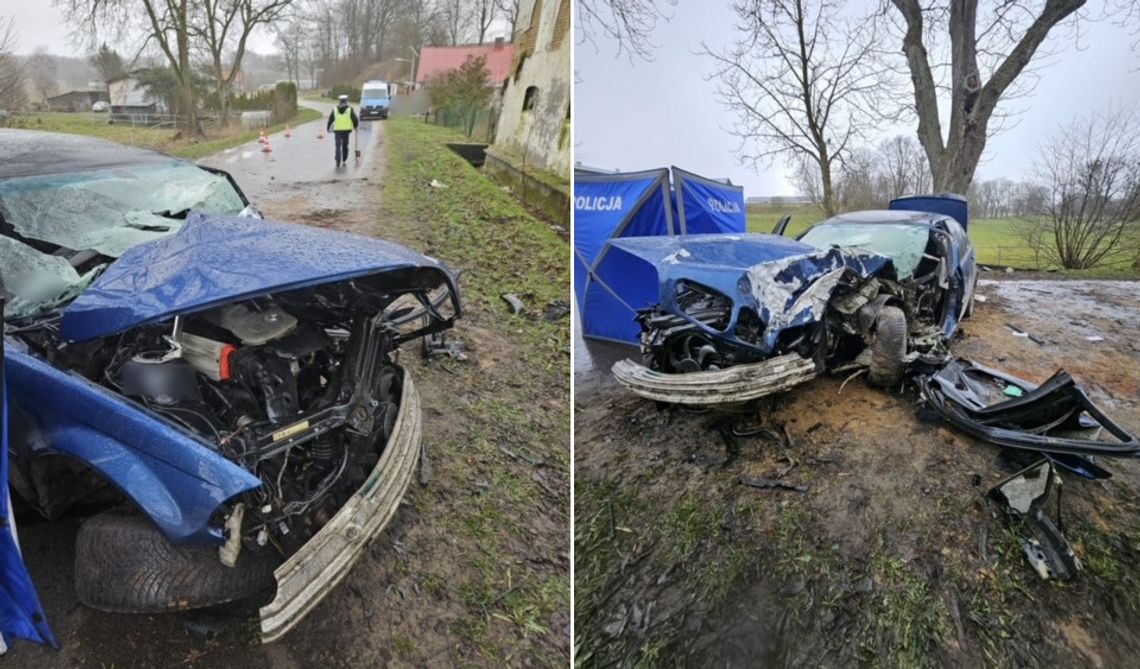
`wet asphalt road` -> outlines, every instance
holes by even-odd
[[[200,160],[199,164],[223,170],[231,174],[250,200],[269,217],[288,220],[290,211],[297,203],[288,204],[294,191],[305,189],[305,209],[337,211],[348,207],[348,202],[354,200],[353,191],[363,182],[376,177],[375,166],[383,134],[383,121],[361,121],[358,131],[350,139],[350,159],[347,165],[338,168],[335,164],[334,139],[325,129],[328,115],[335,105],[301,99],[298,104],[322,112],[321,118],[290,129],[290,138],[282,131],[269,136],[270,152],[264,152],[260,143],[256,141],[231,148]],[[362,152],[362,160],[352,158],[355,147]],[[316,184],[323,184],[323,189],[305,188]]]

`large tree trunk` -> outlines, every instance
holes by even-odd
[[[822,201],[825,217],[833,217],[836,213],[835,198],[832,180],[831,162],[830,157],[824,154],[820,164],[822,187]]]
[[[972,180],[988,139],[988,123],[1000,99],[1032,59],[1037,49],[1053,27],[1083,6],[1087,0],[1048,0],[1016,44],[1011,44],[1004,58],[984,83],[981,79],[977,59],[977,0],[951,0],[947,24],[950,39],[951,71],[950,123],[947,138],[943,138],[938,106],[937,91],[923,40],[924,16],[918,0],[890,0],[907,25],[902,46],[911,76],[918,120],[917,135],[929,162],[934,190],[965,194]]]

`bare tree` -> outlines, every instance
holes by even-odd
[[[0,110],[15,110],[21,108],[26,100],[26,81],[24,64],[14,53],[18,45],[18,35],[15,26],[13,17],[6,20],[0,19]]]
[[[471,0],[473,5],[472,8],[472,16],[475,30],[478,34],[477,42],[481,44],[486,41],[487,33],[497,14],[495,0]]]
[[[300,16],[292,16],[278,21],[274,35],[281,52],[283,62],[290,80],[295,83],[299,83],[302,62],[308,32],[307,27]]]
[[[1129,233],[1135,231],[1140,219],[1140,117],[1134,111],[1121,109],[1095,113],[1061,129],[1046,142],[1036,164],[1037,177],[1049,192],[1044,215],[1038,218],[1036,226],[1028,226],[1028,240],[1032,244],[1035,231],[1038,240],[1047,246],[1047,253],[1066,269],[1086,269],[1136,250],[1130,247]]]
[[[202,134],[197,115],[197,100],[192,59],[191,30],[192,8],[196,5],[189,0],[54,0],[57,7],[61,8],[67,21],[81,34],[85,34],[92,45],[99,42],[98,38],[101,32],[115,39],[141,35],[140,52],[153,42],[164,56],[179,85],[181,114],[180,125],[184,132]]]
[[[913,137],[898,135],[880,142],[878,152],[882,159],[887,189],[885,200],[906,195],[927,192],[931,190],[929,170],[921,147]]]
[[[494,0],[494,6],[497,11],[507,22],[509,26],[509,39],[513,41],[517,26],[519,11],[519,0]]]
[[[252,32],[260,26],[270,26],[282,16],[293,0],[198,0],[188,28],[197,45],[206,52],[218,97],[222,123],[227,124],[229,114],[229,91],[241,69],[248,39]]]
[[[778,157],[811,160],[819,170],[823,209],[828,216],[836,212],[832,173],[846,155],[853,140],[863,136],[876,118],[870,111],[874,94],[881,86],[881,74],[873,66],[874,25],[865,21],[857,26],[838,19],[839,9],[835,2],[823,1],[810,8],[808,0],[743,0],[733,5],[738,18],[736,43],[729,49],[716,53],[702,44],[703,52],[718,63],[713,77],[719,80],[719,93],[724,103],[740,120],[732,131],[741,141],[742,161],[755,165],[765,164]]]
[[[55,94],[58,85],[56,61],[47,50],[46,46],[41,45],[34,50],[27,62],[27,71],[29,75],[36,95],[41,102],[46,102],[47,98]]]
[[[446,33],[449,44],[457,45],[466,39],[470,31],[472,17],[466,0],[443,0],[439,8],[439,16]]]
[[[577,0],[577,33],[580,43],[594,43],[599,34],[617,42],[619,54],[625,51],[645,59],[650,59],[656,46],[652,43],[651,38],[659,19],[668,19],[669,15],[664,8],[676,6],[676,0]]]
[[[883,9],[886,15],[900,20],[902,49],[913,87],[914,109],[917,115],[917,136],[927,156],[936,190],[966,192],[984,150],[998,103],[1015,91],[1015,83],[1025,74],[1048,35],[1086,4],[1086,0],[991,0],[979,12],[979,0],[943,0],[923,5],[919,0],[890,0],[890,8]],[[939,108],[938,61],[931,61],[931,55],[945,56],[949,63],[949,124],[944,135]],[[948,37],[948,49],[943,48]]]

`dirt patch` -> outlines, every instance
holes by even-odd
[[[842,378],[820,378],[762,406],[760,412],[731,418],[768,428],[755,438],[739,440],[740,456],[732,461],[716,426],[725,416],[665,410],[617,389],[602,372],[577,369],[575,466],[578,645],[584,666],[682,664],[754,665],[757,656],[779,663],[819,665],[1089,664],[1093,648],[1107,667],[1125,663],[1139,648],[1140,583],[1131,569],[1140,540],[1140,514],[1135,497],[1140,471],[1135,461],[1102,461],[1116,476],[1094,484],[1065,474],[1063,528],[1086,568],[1076,581],[1064,584],[1041,582],[1031,571],[1007,522],[984,502],[983,492],[1018,465],[992,447],[915,416],[916,392],[885,393],[855,379],[839,393]],[[985,282],[978,290],[987,297],[953,346],[957,354],[1040,381],[1065,366],[1118,423],[1140,430],[1140,401],[1135,392],[1140,351],[1130,344],[1140,318],[1140,302],[1126,282]],[[764,477],[807,487],[806,492],[740,486],[741,475]],[[1013,322],[1046,343],[1013,336],[1006,322]],[[591,345],[593,360],[611,361],[618,352]],[[1083,636],[1059,633],[1059,624],[1076,619]]]

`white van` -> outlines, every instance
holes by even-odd
[[[374,80],[363,83],[360,106],[360,116],[361,120],[373,118],[387,119],[389,114],[390,100],[390,85],[385,81]]]

